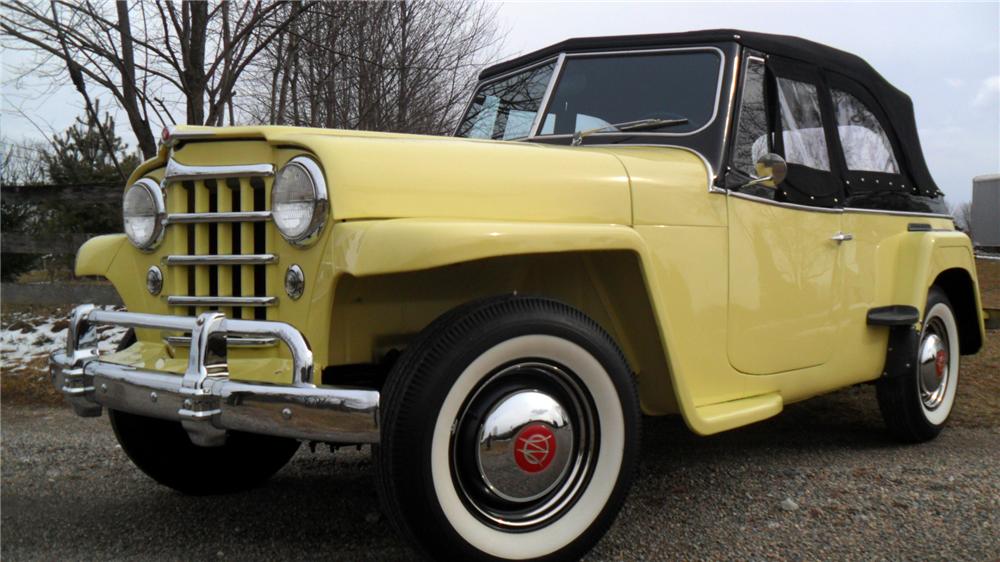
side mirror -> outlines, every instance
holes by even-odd
[[[787,165],[784,159],[780,155],[773,153],[767,153],[759,158],[755,165],[757,177],[741,186],[743,188],[758,185],[774,189],[785,180],[787,173]]]

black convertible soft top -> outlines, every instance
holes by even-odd
[[[889,118],[901,145],[902,156],[913,180],[925,191],[936,192],[937,188],[926,165],[919,142],[912,102],[907,95],[893,86],[863,59],[855,55],[818,43],[797,37],[728,29],[718,29],[675,33],[573,38],[486,68],[480,74],[480,80],[485,80],[534,62],[560,53],[604,49],[613,50],[664,46],[735,42],[755,50],[791,59],[796,59],[847,76],[866,88]]]

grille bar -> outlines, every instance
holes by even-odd
[[[273,296],[254,296],[250,297],[232,296],[167,296],[168,305],[177,306],[212,307],[269,307],[277,304],[277,298]]]
[[[246,212],[228,212],[206,213],[176,213],[167,215],[166,224],[188,224],[211,223],[230,223],[253,222],[264,222],[272,220],[272,215],[270,211],[250,211]]]
[[[276,346],[278,342],[277,338],[269,337],[246,337],[226,335],[227,345],[231,347],[269,347]],[[189,347],[191,342],[191,336],[171,336],[164,338],[167,343],[176,347]]]
[[[221,255],[172,255],[166,256],[163,260],[165,264],[170,265],[248,265],[276,263],[278,260],[277,256],[273,254],[239,254],[233,255],[229,254]]]
[[[213,309],[222,312],[229,318],[265,320],[278,318],[277,299],[271,289],[273,265],[279,261],[275,251],[277,240],[271,224],[273,216],[270,210],[270,189],[276,167],[270,164],[247,164],[216,166],[191,166],[170,160],[162,186],[168,193],[167,235],[170,248],[161,263],[174,268],[165,300],[176,314],[194,316]]]
[[[215,179],[235,177],[269,177],[274,175],[274,166],[270,164],[231,165],[215,166],[189,166],[170,159],[164,174],[164,181],[202,180],[207,179]]]

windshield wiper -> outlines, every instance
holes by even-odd
[[[612,129],[616,132],[633,131],[665,127],[686,124],[690,121],[686,118],[668,119],[658,119],[652,118],[606,125],[599,127],[576,132],[573,137],[571,146],[579,146],[584,138],[595,133],[604,132]]]

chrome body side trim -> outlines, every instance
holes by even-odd
[[[379,439],[379,391],[371,389],[313,385],[313,355],[302,335],[290,325],[276,322],[227,319],[219,312],[208,312],[194,318],[96,310],[93,305],[83,305],[72,312],[66,350],[50,356],[51,379],[81,417],[99,416],[104,407],[181,423],[195,444],[214,447],[225,443],[227,431],[240,431],[336,443],[377,443]],[[189,361],[184,376],[101,361],[98,357],[92,328],[98,324],[153,329],[192,331]],[[254,384],[230,380],[227,358],[228,339],[231,334],[271,337],[282,341],[291,351],[293,365],[290,385]]]
[[[842,214],[845,210],[841,208],[833,208],[817,207],[792,203],[775,201],[770,199],[743,193],[736,192],[731,190],[723,190],[728,196],[767,204],[794,209],[813,212],[830,213]]]
[[[277,297],[271,296],[249,297],[227,296],[167,296],[167,303],[171,306],[198,306],[209,307],[213,306],[226,307],[267,307],[277,305]]]
[[[222,223],[259,222],[264,222],[272,220],[272,215],[270,211],[245,211],[243,212],[190,213],[175,213],[167,215],[166,220],[166,224],[189,224]]]
[[[274,175],[274,166],[269,164],[226,165],[216,166],[191,166],[179,163],[171,157],[168,162],[164,175],[164,182],[170,182],[190,180],[198,180],[237,177],[268,177]]]
[[[843,211],[850,213],[873,214],[880,214],[898,216],[927,217],[928,218],[939,218],[953,220],[955,219],[952,215],[946,214],[923,212],[896,211],[890,210],[868,209],[847,207]]]
[[[278,257],[273,254],[237,254],[233,255],[217,254],[215,255],[169,255],[163,258],[163,262],[167,265],[248,265],[277,263]]]

